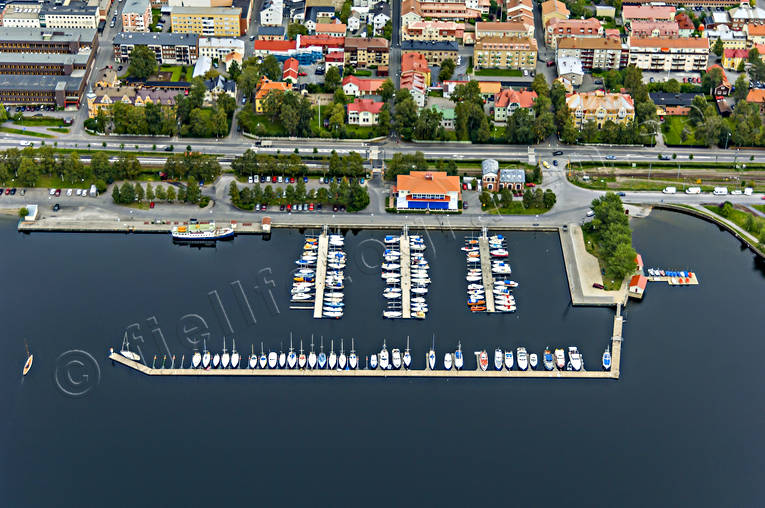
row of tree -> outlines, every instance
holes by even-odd
[[[426,171],[430,170],[445,171],[449,176],[457,175],[457,164],[453,159],[445,160],[439,159],[432,169],[425,158],[423,152],[417,151],[418,152],[405,154],[401,153],[394,154],[392,158],[386,165],[385,178],[391,180],[395,179],[398,174],[407,174],[413,171]]]
[[[176,193],[175,187],[170,185],[166,186],[158,185],[155,190],[148,182],[145,187],[138,183],[125,182],[121,185],[114,185],[112,192],[113,201],[118,204],[131,204],[136,202],[140,203],[144,201],[154,202],[161,201],[171,203],[176,201],[206,206],[210,199],[205,196],[202,196],[200,187],[193,181],[189,181],[187,185],[180,185]]]
[[[269,175],[267,176],[281,175],[291,177],[308,174],[308,169],[299,155],[294,153],[274,156],[262,153],[257,153],[249,149],[241,156],[235,157],[231,164],[232,169],[238,176]],[[327,162],[327,176],[338,177],[344,176],[357,178],[365,176],[364,161],[361,155],[356,152],[350,152],[347,156],[341,157],[333,150]]]
[[[533,209],[548,210],[552,208],[556,202],[557,198],[555,194],[551,189],[543,190],[540,187],[535,189],[526,189],[522,195],[522,205],[524,209]],[[510,189],[505,188],[496,193],[492,193],[485,190],[478,196],[483,208],[499,207],[501,209],[512,209],[514,194]]]
[[[586,230],[593,233],[596,239],[599,256],[605,267],[605,275],[614,280],[621,281],[627,275],[634,271],[636,267],[636,253],[632,246],[632,235],[629,225],[628,217],[624,212],[621,199],[611,191],[593,201],[591,207],[594,214],[593,220],[585,225]]]
[[[367,207],[370,199],[367,189],[356,180],[351,183],[347,178],[343,178],[339,183],[333,182],[327,187],[307,190],[304,182],[300,180],[294,185],[288,185],[284,188],[280,187],[273,188],[270,184],[263,187],[259,184],[252,186],[246,186],[240,189],[236,182],[232,182],[229,189],[229,195],[233,205],[243,209],[252,210],[256,204],[272,205],[302,203],[313,203],[332,204],[346,207],[348,211],[358,211]]]

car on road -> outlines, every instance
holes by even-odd
[[[4,195],[3,194],[4,189],[2,188],[0,188],[0,196]]]
[[[554,166],[558,166],[558,161],[556,158],[554,161],[553,159],[553,164]]]
[[[732,190],[730,194],[733,195],[742,195],[743,193],[743,191],[739,189],[735,189],[737,190]]]
[[[604,158],[607,160],[614,160],[615,158],[615,156],[613,155],[608,155]]]
[[[588,217],[592,217],[595,214],[593,210],[589,209],[588,209],[586,213],[587,218]]]
[[[151,201],[149,205],[151,210],[155,208],[155,202],[153,201]]]
[[[283,183],[284,180],[282,176],[278,176],[277,179],[278,183]]]
[[[68,196],[72,196],[73,190],[73,189],[69,188],[71,189],[67,189],[66,195]],[[77,194],[79,195],[79,191]]]
[[[11,188],[10,193],[11,195],[15,195],[16,193],[16,188]]]
[[[276,176],[272,176],[271,178],[271,182],[273,183],[277,183],[277,178]]]
[[[50,188],[52,189],[49,189],[49,196],[53,196],[55,194],[56,190],[54,188]]]
[[[53,205],[52,209],[55,213],[56,212],[60,210],[60,205],[57,203]]]
[[[557,150],[553,152],[553,156],[561,156],[563,155],[563,151]]]
[[[333,212],[337,212],[338,211],[338,207],[337,205],[333,205]]]
[[[662,154],[661,156],[660,154],[660,159],[663,160],[670,160],[671,158],[670,156],[666,154]]]
[[[56,189],[54,194],[57,198],[58,197],[61,195],[61,189]]]
[[[626,196],[626,193],[622,191],[618,192],[617,191],[617,196],[623,197]]]
[[[597,283],[593,283],[592,286],[593,288],[600,289],[604,289],[604,288],[603,284]]]
[[[173,145],[167,145],[163,150],[167,152],[172,152],[173,150]]]
[[[309,177],[305,176],[303,178],[304,183],[308,183],[308,178]]]
[[[20,146],[25,146],[23,147],[30,146],[31,146],[32,143],[30,141],[26,140],[22,140],[19,142]]]

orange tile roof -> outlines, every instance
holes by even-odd
[[[384,105],[384,103],[380,101],[376,101],[373,99],[368,99],[356,98],[352,103],[348,104],[347,108],[349,112],[353,111],[362,112],[369,112],[378,115]]]
[[[620,39],[608,38],[578,37],[574,36],[561,39],[558,43],[558,49],[590,49],[613,50],[621,49],[622,45]]]
[[[757,103],[761,104],[765,103],[765,89],[754,88],[750,90],[746,98],[747,102]]]
[[[414,171],[407,175],[398,175],[396,186],[397,189],[419,194],[445,194],[449,192],[459,192],[461,188],[458,176],[447,176],[447,172],[431,171]]]
[[[746,28],[749,35],[750,36],[765,36],[765,25],[764,25],[747,24]]]
[[[646,277],[642,275],[636,275],[631,278],[630,283],[630,287],[637,287],[641,289],[641,290],[645,290],[648,281]]]
[[[549,14],[553,12],[558,12],[568,17],[570,13],[566,7],[565,3],[561,2],[557,0],[549,0],[541,4],[542,14],[544,15]]]
[[[282,82],[274,82],[263,76],[259,82],[256,94],[256,99],[261,99],[265,97],[268,93],[274,90],[279,91],[284,91],[291,90],[291,84]]]
[[[337,23],[317,23],[316,25],[315,32],[318,34],[326,33],[341,34],[345,34],[347,28],[347,24]]]
[[[402,53],[401,60],[401,73],[412,71],[429,72],[429,66],[425,56],[417,52]]]
[[[533,106],[534,101],[537,97],[537,93],[535,91],[523,90],[518,91],[510,89],[505,89],[495,96],[495,107],[506,108],[511,103],[516,103],[523,108],[529,108]]]

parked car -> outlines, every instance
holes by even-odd
[[[626,193],[622,191],[618,192],[617,191],[617,196],[624,197],[626,196]]]
[[[604,289],[604,286],[602,284],[598,283],[593,283],[592,287],[595,288],[600,289]]]
[[[279,210],[282,211],[286,210],[285,209],[285,205],[283,204],[282,204],[279,206]]]
[[[11,192],[10,193],[11,195],[15,195],[16,193],[16,188],[11,188]]]
[[[614,160],[615,158],[615,156],[613,155],[608,155],[604,158],[607,160]]]
[[[73,189],[69,188],[71,189],[67,189],[66,195],[69,196],[71,196],[73,192]]]
[[[563,155],[563,151],[557,150],[553,152],[553,156],[561,156]]]
[[[61,194],[61,189],[57,189],[56,188],[54,196],[59,197]]]
[[[56,212],[60,210],[60,205],[57,203],[53,205],[52,209],[55,213]]]

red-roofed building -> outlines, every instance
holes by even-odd
[[[347,25],[340,23],[316,23],[315,34],[318,35],[323,35],[331,37],[344,37],[347,30]]]
[[[294,58],[288,58],[284,63],[283,68],[283,72],[282,81],[287,82],[291,82],[293,85],[297,83],[298,80],[299,64],[298,60]]]
[[[344,48],[345,42],[345,37],[338,37],[326,35],[298,35],[297,40],[299,48],[312,47],[312,46],[321,47],[324,52],[331,48],[334,49],[340,49]]]
[[[531,108],[538,95],[535,91],[523,90],[518,91],[510,89],[504,89],[495,95],[494,110],[494,120],[503,122],[519,108]]]
[[[285,56],[287,57],[294,53],[297,47],[297,41],[279,40],[254,40],[253,55],[264,58],[270,54],[277,56]]]
[[[424,107],[426,100],[428,88],[431,82],[431,73],[426,57],[420,53],[416,52],[402,53],[401,60],[401,69],[400,88],[405,88],[409,90],[418,106],[419,107]]]
[[[675,15],[675,20],[678,24],[679,36],[684,37],[690,37],[695,30],[695,26],[689,16],[684,12],[680,12]]]
[[[629,286],[628,288],[629,296],[634,297],[632,298],[642,299],[645,290],[647,285],[648,280],[645,276],[641,275],[634,275],[630,280]]]
[[[373,99],[366,99],[356,98],[353,102],[347,105],[348,121],[348,125],[372,126],[378,123],[379,114],[385,104],[381,101],[376,101]]]
[[[429,171],[414,171],[407,175],[398,175],[396,185],[393,190],[395,196],[397,209],[424,209],[446,211],[458,211],[461,198],[461,190],[459,176],[447,176],[447,172]]]
[[[327,53],[324,58],[325,63],[327,68],[334,66],[341,68],[344,66],[345,57],[344,55],[344,51],[333,51]]]
[[[373,78],[361,78],[354,76],[346,76],[342,82],[342,87],[346,96],[359,96],[375,94],[380,88],[385,80]]]
[[[754,103],[758,105],[759,109],[761,115],[765,115],[765,89],[754,88],[750,90],[746,98],[746,102]]]
[[[732,49],[724,49],[721,63],[724,69],[732,70],[736,70],[740,64],[748,59],[748,50],[744,49]]]

